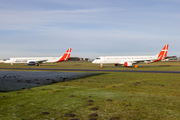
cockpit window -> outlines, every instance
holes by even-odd
[[[96,58],[96,60],[100,60],[100,58]]]

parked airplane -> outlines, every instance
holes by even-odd
[[[68,60],[68,59],[70,56],[71,52],[71,48],[69,48],[63,56],[59,57],[23,57],[15,58],[11,58],[8,60],[4,61],[4,63],[11,63],[12,66],[14,62],[15,63],[27,63],[29,65],[35,65],[40,66],[40,64],[45,63],[55,63],[64,61]]]
[[[171,57],[167,57],[168,47],[170,45],[166,44],[160,53],[154,56],[101,56],[95,59],[92,63],[96,64],[100,64],[101,69],[104,63],[105,64],[114,64],[116,66],[120,65],[124,65],[126,67],[131,66],[138,67],[137,64],[140,63],[151,63],[160,61]]]

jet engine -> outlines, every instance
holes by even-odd
[[[121,64],[113,64],[116,66],[121,66]]]
[[[118,64],[113,64],[116,66],[118,66]]]
[[[124,65],[126,67],[133,66],[132,62],[125,62]]]
[[[36,65],[37,64],[33,61],[31,61],[27,64],[30,66]]]

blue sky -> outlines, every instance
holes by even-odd
[[[168,55],[175,55],[180,56],[179,46],[180,44],[180,1],[178,0],[124,0],[1,0],[0,9],[0,59],[13,57],[36,56],[61,56],[68,48],[72,48],[72,57],[82,57],[95,58],[102,55],[154,55],[158,54],[165,44],[169,44],[169,50]]]

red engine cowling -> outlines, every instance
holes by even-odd
[[[132,62],[125,62],[124,65],[126,67],[133,66]]]

